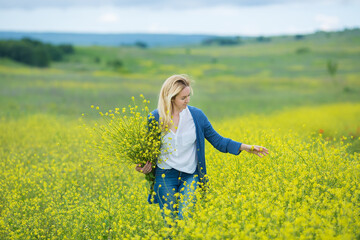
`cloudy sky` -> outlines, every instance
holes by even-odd
[[[348,28],[360,27],[360,0],[214,0],[126,0],[0,0],[0,31],[72,32],[101,33],[169,33],[192,34],[241,35],[253,36],[258,35],[269,35],[303,33],[309,33],[320,30],[330,31]]]

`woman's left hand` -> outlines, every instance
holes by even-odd
[[[242,144],[240,148],[240,150],[244,150],[250,153],[256,154],[257,156],[261,157],[265,156],[270,153],[269,152],[267,148],[261,146],[253,145]]]

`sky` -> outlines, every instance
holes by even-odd
[[[0,31],[55,32],[88,33],[151,33],[200,34],[248,36],[266,36],[288,34],[304,34],[319,31],[335,31],[347,28],[360,28],[360,0],[183,0],[179,1],[173,0],[50,0],[0,0]]]

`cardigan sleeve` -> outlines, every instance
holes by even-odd
[[[204,113],[201,110],[203,122],[202,120],[202,122],[204,131],[204,135],[207,140],[218,150],[225,153],[230,153],[236,155],[240,154],[241,150],[240,149],[242,143],[233,140],[228,138],[223,137],[215,131],[210,122]]]

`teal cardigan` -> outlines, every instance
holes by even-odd
[[[205,184],[207,181],[206,173],[207,174],[205,159],[205,138],[218,150],[225,153],[230,153],[236,155],[241,153],[240,147],[242,143],[234,141],[228,138],[224,138],[215,131],[212,126],[208,119],[202,110],[192,106],[188,106],[193,118],[196,130],[196,142],[197,154],[198,166],[200,181]],[[157,122],[159,122],[159,114],[157,109],[151,113],[154,117]],[[154,202],[150,200],[152,195],[149,195],[148,200],[149,204]]]

